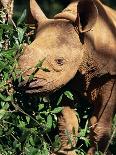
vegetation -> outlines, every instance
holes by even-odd
[[[54,139],[53,136],[57,129],[57,115],[62,109],[60,102],[64,96],[70,100],[74,100],[73,94],[68,90],[64,90],[62,94],[59,97],[56,103],[52,104],[53,100],[47,96],[43,97],[35,95],[29,97],[28,95],[24,93],[19,91],[16,86],[22,79],[21,73],[18,69],[18,65],[17,61],[23,49],[24,43],[30,43],[32,39],[34,33],[34,29],[29,27],[24,23],[26,14],[25,10],[20,18],[13,23],[8,23],[6,19],[6,15],[3,9],[0,13],[0,155],[48,155],[50,151],[54,150],[57,151],[60,147],[60,139],[57,134]],[[86,155],[86,150],[90,145],[90,141],[88,137],[89,130],[88,125],[88,115],[89,107],[84,106],[84,103],[82,108],[81,105],[75,106],[75,108],[83,110],[83,114],[81,112],[77,114],[80,120],[82,120],[83,120],[84,124],[80,121],[80,125],[79,134],[77,138],[78,144],[76,148],[77,154],[82,155]],[[114,132],[116,128],[116,117],[114,117],[113,124],[113,134],[111,138],[111,143],[110,147],[114,155],[116,154],[116,133]],[[37,66],[41,68],[42,63],[38,63]],[[95,155],[99,155],[101,154],[98,150]],[[71,143],[70,138],[69,139],[69,143]]]

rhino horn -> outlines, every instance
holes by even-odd
[[[35,20],[37,20],[37,21],[39,25],[47,20],[47,18],[37,3],[36,0],[30,0],[30,7],[32,15]]]

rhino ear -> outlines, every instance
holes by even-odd
[[[44,22],[46,19],[47,21],[47,18],[37,3],[36,0],[30,0],[30,7],[31,13],[34,19],[40,24]]]
[[[92,29],[92,28],[96,22],[98,14],[98,11],[96,6],[94,2],[92,1],[94,0],[79,0],[78,4],[77,5],[77,17],[75,22],[78,27],[80,33],[83,33],[88,31]]]
[[[61,13],[57,14],[54,18],[61,19],[61,18],[63,19],[67,19],[71,21],[77,25],[75,26],[77,26],[80,33],[83,33],[88,31],[93,27],[96,22],[98,14],[97,8],[94,2],[92,1],[94,0],[78,0],[77,2],[74,0],[74,2],[73,2],[65,9]]]

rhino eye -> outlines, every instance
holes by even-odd
[[[58,65],[62,66],[64,63],[64,59],[62,58],[57,58],[59,59],[55,59],[55,61]]]

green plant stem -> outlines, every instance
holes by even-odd
[[[106,155],[108,149],[110,144],[111,144],[112,141],[116,132],[116,126],[113,132],[109,141],[105,149],[104,154],[105,155]]]

